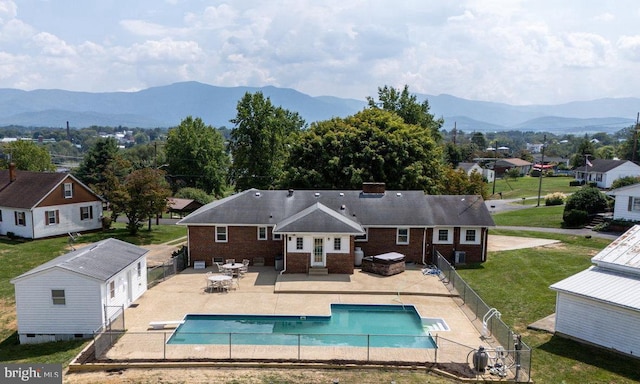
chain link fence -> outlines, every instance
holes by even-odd
[[[466,314],[490,346],[487,350],[490,355],[493,350],[496,359],[503,360],[505,365],[511,370],[517,382],[530,382],[532,351],[521,339],[519,335],[515,334],[500,318],[500,313],[494,308],[490,308],[480,297],[459,275],[451,264],[440,253],[436,251],[436,266],[441,272],[441,278],[450,291],[455,291],[463,302],[461,308]]]

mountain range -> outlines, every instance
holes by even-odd
[[[355,114],[366,106],[366,101],[332,96],[313,97],[292,89],[269,86],[263,87],[219,87],[196,82],[183,82],[164,86],[154,87],[134,92],[114,92],[94,93],[59,90],[34,90],[0,89],[0,126],[16,125],[30,127],[65,127],[67,120],[71,127],[112,126],[151,128],[176,126],[187,116],[200,117],[207,124],[217,127],[233,127],[229,120],[235,117],[237,102],[247,93],[262,92],[273,104],[300,114],[308,123]],[[435,95],[415,94],[419,101],[428,100],[431,114],[445,119],[444,129],[451,130],[455,127],[465,132],[490,132],[507,130],[542,131],[558,134],[569,133],[573,134],[602,132],[613,133],[636,123],[635,117],[640,106],[640,98],[606,98],[588,101],[578,101],[555,105],[512,105],[501,103],[469,100],[445,94]]]

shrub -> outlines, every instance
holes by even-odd
[[[563,221],[567,227],[580,227],[587,222],[588,217],[588,213],[586,211],[577,209],[567,210],[565,209],[563,216]]]
[[[545,205],[548,206],[562,205],[565,201],[566,199],[566,195],[560,192],[555,192],[545,196]]]
[[[104,230],[108,230],[110,229],[112,224],[112,220],[110,217],[104,216],[102,218],[102,229]]]
[[[577,180],[572,180],[574,181],[570,181],[570,186],[580,186],[581,184],[581,182]]]
[[[605,211],[608,207],[608,201],[606,195],[596,188],[588,187],[583,187],[566,199],[565,212],[577,209],[586,211],[589,214],[594,214]]]

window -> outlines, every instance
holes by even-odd
[[[629,199],[628,211],[640,212],[640,197],[636,197],[630,196]]]
[[[66,303],[65,292],[64,290],[60,290],[52,289],[51,292],[52,301],[53,305],[65,305]]]
[[[468,228],[466,229],[462,228],[460,232],[460,243],[463,244],[480,244],[480,241],[479,230],[474,228],[470,229]]]
[[[433,234],[433,243],[436,244],[449,244],[453,243],[453,229],[451,228],[435,228]]]
[[[304,239],[301,237],[297,237],[296,240],[296,250],[303,250],[304,248]]]
[[[227,231],[227,227],[225,226],[216,226],[215,229],[216,232],[215,237],[216,235],[215,240],[217,242],[227,242],[228,240]]]
[[[15,225],[18,226],[26,226],[26,222],[25,213],[23,212],[15,212]]]
[[[258,240],[267,240],[267,227],[258,227]]]
[[[280,240],[282,239],[282,235],[279,233],[273,233],[272,231],[272,236],[273,240]]]
[[[409,229],[407,228],[397,228],[397,232],[396,243],[399,244],[409,244]]]
[[[365,233],[362,235],[356,235],[354,238],[355,241],[358,241],[363,242],[368,240],[368,228],[364,228]]]
[[[2,222],[2,210],[0,210],[0,222]]]
[[[334,239],[334,250],[341,250],[341,241],[342,239],[338,237],[337,237],[335,238]]]
[[[111,298],[115,298],[115,281],[111,281],[109,285],[110,297]]]
[[[82,206],[84,207],[80,207],[80,216],[81,220],[88,220],[93,219],[93,213],[92,206]]]
[[[466,230],[465,233],[465,241],[468,242],[475,242],[476,240],[476,231],[474,230]]]
[[[73,196],[73,184],[71,183],[64,183],[64,198],[72,198]]]
[[[60,211],[57,210],[53,211],[46,211],[45,214],[45,224],[47,225],[51,225],[58,224],[59,222],[59,212]]]

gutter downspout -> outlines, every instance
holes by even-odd
[[[482,229],[484,232],[482,250],[482,260],[483,262],[486,261],[486,250],[488,239],[488,228],[484,228]]]
[[[426,265],[425,259],[426,255],[426,241],[427,227],[424,227],[423,230],[423,234],[422,253],[422,265]]]
[[[287,241],[288,237],[286,235],[282,235],[284,236],[284,240],[283,242],[284,244],[283,249],[284,247],[283,254],[283,269],[284,270],[280,271],[279,275],[283,275],[287,268]]]

